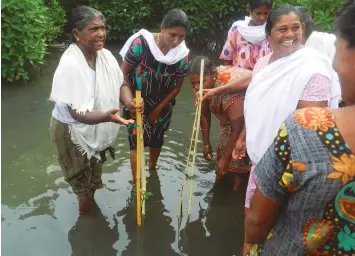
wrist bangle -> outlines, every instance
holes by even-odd
[[[211,147],[210,143],[209,145],[206,145],[205,148],[207,148]]]

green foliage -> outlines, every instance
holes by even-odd
[[[129,0],[131,1],[116,0],[104,1],[88,0],[88,5],[92,7],[101,11],[104,15],[106,19],[109,31],[108,35],[108,39],[112,39],[116,40],[125,39],[138,30],[148,25],[149,29],[149,22],[146,21],[151,20],[152,10],[151,6],[147,4],[142,0]]]
[[[64,12],[55,0],[51,1],[50,8],[44,5],[43,0],[3,0],[1,7],[2,12],[1,15],[2,21],[1,26],[2,32],[1,36],[2,42],[2,53],[1,57],[2,65],[2,69],[1,73],[2,77],[12,82],[21,78],[25,80],[29,80],[29,69],[38,64],[43,64],[43,60],[45,55],[47,44],[55,39],[61,31],[61,28],[64,23]]]
[[[189,29],[187,37],[188,43],[196,47],[206,47],[210,50],[220,49],[226,38],[227,33],[232,23],[236,20],[236,16],[240,17],[247,12],[247,1],[223,0],[197,0],[193,1],[189,0],[166,0],[162,2],[166,11],[172,8],[179,8],[186,12],[189,17]]]
[[[341,7],[344,3],[344,0],[320,0],[322,1],[316,0],[277,0],[274,6],[287,5],[300,6],[304,6],[311,14],[316,25],[318,30],[321,31],[331,32],[333,27],[332,26],[333,22],[335,19],[337,14]]]

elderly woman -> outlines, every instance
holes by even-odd
[[[215,115],[220,124],[220,137],[217,152],[217,164],[216,173],[217,181],[228,172],[234,174],[234,184],[233,189],[238,191],[240,183],[240,174],[244,174],[249,173],[250,169],[249,158],[236,159],[232,159],[232,153],[235,143],[242,133],[244,125],[243,109],[245,90],[239,93],[232,93],[220,94],[213,97],[208,101],[202,102],[201,117],[201,127],[204,145],[204,158],[207,160],[212,160],[212,148],[210,140],[211,113]],[[205,61],[203,83],[203,88],[219,88],[231,83],[247,86],[251,79],[251,71],[233,66],[220,66],[216,67],[213,62],[204,56],[197,56],[191,62],[189,70],[189,76],[191,84],[195,92],[199,91],[201,63],[202,58]]]
[[[355,194],[355,158],[353,150],[355,146],[355,79],[354,75],[355,57],[355,1],[349,1],[340,13],[335,23],[337,29],[336,50],[333,65],[339,76],[341,82],[342,96],[346,107],[337,109],[319,108],[307,108],[299,110],[289,116],[282,125],[276,137],[254,171],[257,187],[251,202],[251,207],[247,214],[245,221],[246,242],[245,249],[246,255],[250,244],[263,244],[258,246],[253,246],[250,255],[328,255],[355,255],[355,214],[354,210]]]
[[[110,51],[103,48],[106,37],[106,31],[105,20],[101,12],[86,6],[82,6],[73,9],[70,21],[73,37],[72,43],[63,54],[54,75],[50,99],[56,103],[52,113],[51,126],[51,136],[57,152],[57,157],[66,181],[70,184],[79,201],[79,211],[83,213],[88,212],[94,200],[95,190],[103,187],[102,178],[102,163],[105,159],[105,152],[108,148],[111,154],[115,153],[111,146],[117,136],[119,128],[119,123],[126,124],[133,124],[134,120],[125,120],[118,116],[120,92],[119,88],[123,81],[123,75],[116,60]]]
[[[135,99],[135,94],[136,90],[140,90],[144,101],[144,114],[143,118],[144,134],[144,145],[150,147],[149,169],[154,171],[164,142],[164,135],[170,125],[176,97],[180,91],[185,76],[187,76],[188,60],[188,55],[189,51],[185,44],[184,40],[188,24],[188,17],[182,10],[176,9],[172,9],[164,16],[159,33],[152,33],[143,29],[129,38],[119,54],[123,57],[122,69],[124,76],[124,83],[121,88],[121,100],[125,106],[124,111],[125,118],[133,118],[136,110]],[[130,156],[133,179],[135,183],[136,163],[136,131],[133,124],[128,130],[129,133],[128,138],[130,149]]]
[[[252,70],[259,59],[271,52],[271,48],[265,33],[265,24],[269,13],[272,8],[272,0],[249,0],[250,17],[245,17],[245,20],[240,20],[233,23],[228,33],[228,36],[220,56],[220,60],[224,60],[225,65],[231,65],[247,69]]]

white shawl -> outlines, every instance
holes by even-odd
[[[153,34],[148,31],[144,29],[142,29],[136,33],[129,38],[123,47],[120,52],[120,56],[121,55],[123,59],[126,55],[131,45],[136,38],[142,35],[146,40],[149,46],[151,52],[155,59],[159,62],[169,65],[175,64],[176,63],[187,56],[189,54],[189,50],[186,46],[185,41],[183,41],[176,47],[172,49],[165,55],[163,54],[155,42]]]
[[[253,44],[258,44],[262,42],[262,41],[266,39],[266,35],[265,28],[266,24],[265,24],[258,26],[250,26],[249,24],[251,20],[251,18],[249,17],[245,17],[245,20],[241,20],[237,21],[232,24],[232,28],[237,27],[238,31],[243,38],[247,41]]]
[[[335,44],[336,36],[333,34],[326,33],[322,32],[314,31],[309,37],[306,42],[305,46],[315,49],[324,54],[332,61],[334,57],[335,53]],[[330,107],[333,108],[338,108],[339,104],[339,102],[341,99],[341,89],[339,79],[337,74],[334,70],[333,74],[334,78],[334,83],[332,84],[331,91],[332,97],[330,103]]]
[[[69,105],[79,113],[84,113],[87,111],[107,111],[115,108],[119,108],[120,88],[123,81],[123,75],[120,69],[117,61],[110,51],[103,49],[97,52],[96,65],[96,81],[90,74],[91,70],[80,48],[75,44],[71,44],[63,54],[54,75],[50,100],[55,102]],[[119,125],[114,123],[102,123],[95,125],[88,125],[81,123],[69,124],[69,129],[72,141],[76,144],[81,152],[89,159],[93,156],[100,159],[99,152],[110,146],[116,139],[119,129]]]
[[[248,154],[253,162],[257,164],[260,160],[272,142],[282,122],[286,119],[288,115],[295,111],[303,91],[310,78],[315,74],[323,75],[332,80],[332,68],[328,59],[322,54],[311,48],[305,47],[288,56],[277,60],[258,72],[253,78],[251,83],[247,89],[244,106],[244,111],[246,126],[246,141]]]

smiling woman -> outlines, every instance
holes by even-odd
[[[57,157],[66,181],[70,184],[79,201],[79,210],[83,213],[88,212],[94,201],[95,190],[103,187],[101,178],[102,172],[102,163],[105,159],[105,151],[109,149],[110,153],[114,152],[111,146],[117,136],[120,123],[127,125],[133,123],[133,120],[126,120],[118,116],[120,91],[119,86],[123,81],[123,75],[114,56],[107,50],[103,48],[106,37],[105,20],[101,12],[89,7],[82,6],[73,9],[69,22],[72,28],[72,43],[63,54],[54,75],[50,99],[56,103],[52,113],[51,128],[52,140],[57,152]]]
[[[301,46],[303,31],[303,27],[299,13],[295,8],[288,6],[283,6],[273,10],[269,15],[265,29],[267,37],[273,49],[272,53],[260,59],[254,68],[252,81],[248,88],[246,95],[244,111],[247,137],[246,140],[248,154],[253,163],[246,196],[246,208],[250,208],[250,200],[255,188],[255,179],[253,173],[254,169],[271,143],[282,121],[291,113],[297,109],[308,107],[324,107],[329,104],[331,97],[331,86],[338,86],[338,81],[335,79],[330,60],[324,55],[313,49]]]

